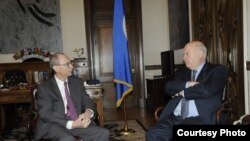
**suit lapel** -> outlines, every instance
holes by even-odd
[[[208,63],[206,62],[200,72],[196,80],[196,81],[200,82],[204,79],[202,79],[205,75],[206,71],[207,73]]]
[[[56,96],[61,98],[62,100],[62,97],[58,86],[54,77],[51,81],[52,85],[51,86],[55,93],[54,93]]]
[[[71,80],[69,76],[68,79],[68,83],[69,91],[71,96],[71,100],[72,99],[74,104],[76,104],[77,100],[77,99],[80,97],[76,96],[77,94],[77,90],[76,92],[77,88],[76,90],[74,86],[74,81],[73,83],[72,78]]]
[[[55,92],[53,94],[57,96],[55,97],[57,97],[61,100],[59,100],[62,106],[60,106],[64,109],[62,110],[66,110],[64,108],[64,104],[62,96],[58,86],[54,77],[53,78],[52,80],[51,78],[51,89]],[[64,112],[65,114],[65,111]]]

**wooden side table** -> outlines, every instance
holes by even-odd
[[[94,100],[96,104],[97,111],[99,115],[100,127],[103,127],[104,125],[104,119],[103,104],[103,100],[101,96],[100,98],[98,98],[94,99]]]
[[[9,129],[10,125],[6,125],[6,120],[10,120],[5,118],[5,108],[4,110],[3,104],[15,104],[26,103],[30,103],[32,100],[31,93],[30,95],[30,90],[27,89],[27,90],[5,91],[0,91],[0,138],[6,128],[8,127]],[[17,124],[16,122],[15,124]]]
[[[96,104],[97,111],[99,115],[100,126],[103,127],[104,125],[104,118],[103,103],[103,85],[99,84],[97,85],[85,85],[86,91],[95,102]]]

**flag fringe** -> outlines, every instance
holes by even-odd
[[[121,104],[125,96],[129,94],[133,89],[133,86],[130,84],[124,81],[119,80],[115,79],[114,80],[115,83],[119,83],[125,85],[129,87],[130,88],[122,93],[122,97],[118,100],[117,99],[116,106],[116,107],[120,107]]]

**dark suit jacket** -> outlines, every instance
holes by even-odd
[[[65,112],[63,100],[59,90],[58,86],[54,77],[53,77],[49,80],[44,82],[38,86],[37,91],[37,95],[36,99],[37,109],[40,117],[38,121],[36,133],[36,139],[39,139],[43,137],[47,132],[49,126],[53,126],[53,124],[61,125],[63,128],[66,127],[67,121],[70,120],[66,117]],[[69,89],[77,114],[83,113],[85,109],[91,109],[95,112],[96,112],[95,105],[93,101],[86,92],[82,80],[76,77],[72,76],[68,77],[68,85]]]
[[[224,88],[226,84],[227,80],[227,71],[225,66],[217,64],[213,64],[206,62],[200,72],[196,80],[200,83],[190,88],[185,88],[186,82],[190,80],[191,74],[191,70],[187,68],[181,69],[177,71],[175,76],[172,81],[168,81],[165,85],[165,92],[171,96],[173,96],[177,93],[183,90],[184,90],[184,94],[186,99],[189,100],[195,100],[195,102],[201,121],[205,124],[215,124],[216,122],[216,111],[219,107],[221,105]],[[162,113],[159,120],[166,118],[168,116],[173,113],[178,104],[182,98],[181,96],[177,96],[179,97],[175,97],[170,100],[165,108]]]

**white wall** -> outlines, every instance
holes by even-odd
[[[61,14],[62,37],[63,41],[63,50],[71,59],[75,59],[73,58],[78,56],[73,52],[74,48],[84,48],[84,57],[87,57],[86,37],[85,26],[85,22],[84,7],[83,0],[60,0]]]
[[[168,10],[168,4],[167,0],[142,0],[142,20],[143,36],[144,64],[145,66],[150,65],[160,65],[161,63],[161,58],[160,53],[161,51],[165,51],[170,49],[169,33]],[[161,70],[148,70],[146,71],[145,72],[145,78],[151,78],[155,75],[161,75]]]
[[[249,61],[250,61],[250,39],[249,41],[250,35],[250,26],[249,28],[250,22],[250,1],[248,0],[243,0],[243,32],[244,50],[244,62]],[[250,113],[250,93],[249,95],[250,89],[249,85],[250,83],[250,71],[247,71],[246,68],[246,63],[244,63],[244,77],[245,97],[245,113]],[[247,32],[244,32],[245,31]]]

